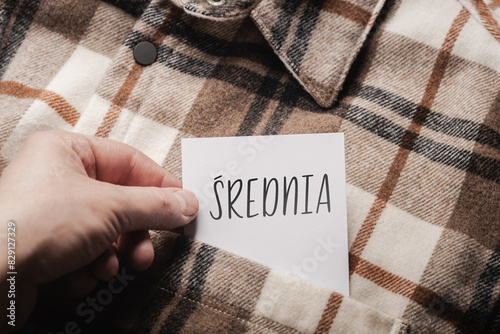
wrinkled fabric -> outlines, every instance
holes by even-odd
[[[86,333],[499,333],[500,329],[500,72],[499,5],[493,1],[467,0],[290,0],[171,0],[42,0],[22,1],[4,0],[0,6],[0,172],[10,162],[29,135],[40,130],[59,129],[117,140],[136,147],[181,178],[180,138],[345,132],[350,278],[350,297],[346,297],[181,235],[169,232],[152,232],[156,255],[152,268],[142,273],[128,271],[133,278],[109,302],[104,296],[105,282],[89,296],[108,303],[92,319],[78,307],[87,300],[41,300],[22,332],[62,332],[69,321],[74,321]],[[155,63],[145,68],[134,61],[132,50],[142,40],[155,44],[159,54]]]

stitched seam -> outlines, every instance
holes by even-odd
[[[297,67],[294,63],[289,61],[288,57],[277,49],[273,44],[274,40],[271,36],[270,32],[265,26],[259,17],[251,16],[251,17],[260,29],[260,30],[266,34],[264,35],[269,42],[272,47],[273,51],[280,57],[282,61],[285,66],[297,80],[303,88],[311,94],[314,94],[318,91],[313,87],[309,88],[303,78],[298,75],[298,71]],[[316,84],[313,79],[309,79],[309,82],[313,81],[314,84]],[[325,99],[320,99],[323,101]],[[313,97],[316,99],[316,96]]]
[[[193,12],[202,15],[210,17],[225,18],[235,18],[244,17],[248,16],[249,11],[241,13],[231,14],[223,13],[219,14],[215,13],[211,13],[210,11],[204,9],[200,9],[198,8],[202,8],[199,4],[191,3],[187,3],[184,7],[185,10],[189,12]]]
[[[478,23],[499,42],[500,42],[490,30],[491,29],[488,29],[487,25],[482,19],[479,13],[475,13],[478,11],[470,0],[457,0],[461,6],[467,10],[471,15],[477,23]],[[494,19],[496,20],[500,27],[500,23],[497,18],[497,17],[489,6],[485,5],[485,8],[487,8],[491,14]],[[469,4],[474,10],[471,11],[468,6]],[[468,5],[465,4],[466,2]]]
[[[372,10],[372,15],[368,24],[364,28],[355,44],[353,46],[353,50],[349,56],[346,60],[346,62],[350,62],[348,66],[344,66],[343,72],[339,75],[337,83],[335,89],[337,90],[341,88],[337,86],[339,82],[344,82],[347,75],[351,67],[354,60],[361,50],[361,48],[371,30],[373,29],[375,25],[376,19],[379,15],[384,5],[386,0],[378,0],[378,1]]]
[[[298,74],[299,70],[296,64],[289,59],[287,55],[279,50],[273,45],[275,41],[271,36],[269,29],[266,28],[262,20],[258,17],[252,16],[254,20],[259,26],[260,29],[266,33],[271,45],[275,51],[280,57],[284,58],[285,64],[289,65],[294,75],[299,81],[305,89],[309,91],[315,95],[325,93],[328,95],[328,99],[321,98],[322,101],[329,100],[331,96],[335,91],[339,81],[340,75],[333,77],[330,83],[324,84],[314,79],[314,77],[307,75],[307,71],[305,74]],[[325,87],[333,84],[334,88],[329,89]],[[307,82],[312,83],[311,88],[307,87]]]
[[[306,71],[302,71],[299,75],[299,69],[297,65],[289,59],[287,55],[279,50],[273,45],[274,41],[270,32],[266,27],[260,16],[251,15],[261,30],[265,32],[276,53],[287,62],[295,73],[297,78],[305,88],[315,95],[322,95],[326,93],[327,97],[319,97],[324,101],[329,103],[332,98],[332,95],[339,90],[339,83],[343,82],[351,66],[352,61],[359,52],[363,41],[368,37],[368,33],[373,27],[373,25],[367,24],[360,32],[357,39],[353,45],[352,51],[342,59],[343,66],[341,72],[337,75],[332,77],[328,82],[324,83],[317,80]],[[385,2],[385,0],[379,0],[371,11],[372,15],[370,22],[379,14],[380,10]],[[311,86],[311,88],[306,87],[309,82]]]

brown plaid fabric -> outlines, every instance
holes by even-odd
[[[0,4],[0,170],[8,164],[28,136],[38,130],[60,129],[110,138],[133,145],[181,178],[180,138],[197,137],[343,132],[346,136],[347,203],[350,256],[350,298],[320,288],[178,234],[152,232],[157,256],[151,269],[143,273],[126,272],[130,280],[90,321],[78,311],[83,300],[41,301],[23,332],[62,332],[71,320],[86,333],[500,333],[500,7],[492,0],[134,0],[3,0]],[[131,51],[140,41],[150,41],[159,49],[156,63],[146,67],[135,63]],[[89,298],[105,298],[99,287]]]

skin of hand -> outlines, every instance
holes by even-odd
[[[52,292],[76,297],[86,295],[94,288],[99,280],[109,280],[119,269],[118,254],[135,270],[146,270],[153,262],[154,252],[148,229],[169,230],[186,224],[196,216],[198,209],[198,202],[194,194],[181,188],[181,182],[171,174],[142,153],[128,145],[110,140],[62,131],[38,132],[29,137],[14,159],[0,177],[0,220],[3,229],[0,233],[0,254],[4,255],[0,261],[1,276],[0,306],[5,310],[7,306],[7,232],[7,223],[11,220],[16,222],[16,243],[15,254],[17,275],[16,280],[16,329],[25,323],[37,300],[39,288],[50,283]],[[15,329],[7,324],[8,318],[4,316],[1,322],[3,332]]]

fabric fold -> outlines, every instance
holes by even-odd
[[[231,325],[233,333],[366,333],[369,328],[372,333],[406,333],[409,325],[398,318],[392,317],[354,299],[311,284],[295,277],[283,274],[245,258],[178,234],[166,232],[161,232],[151,237],[159,257],[148,272],[149,276],[138,276],[132,284],[150,284],[150,293],[138,295],[135,299],[141,306],[140,315],[130,314],[128,318],[141,319],[133,325],[132,331],[144,331],[148,328],[175,328],[178,322],[183,324],[185,332],[198,332],[194,329],[201,325],[197,321],[202,318],[209,321],[203,324],[203,332],[208,332],[223,320]],[[158,315],[158,298],[160,294],[164,296],[161,303],[163,317]]]
[[[482,1],[484,0],[456,0],[459,2],[465,7],[478,22],[482,24],[485,29],[500,43],[500,4],[490,0]]]
[[[240,19],[248,16],[259,0],[185,0],[172,0],[173,3],[182,8],[189,14],[203,18],[217,21],[217,20]]]
[[[334,103],[352,64],[374,24],[376,19],[384,4],[385,0],[372,0],[367,1],[355,0],[350,1],[342,0],[311,1],[297,0],[282,1],[268,0],[262,0],[252,12],[251,16],[276,53],[295,77],[322,107],[330,107]]]

